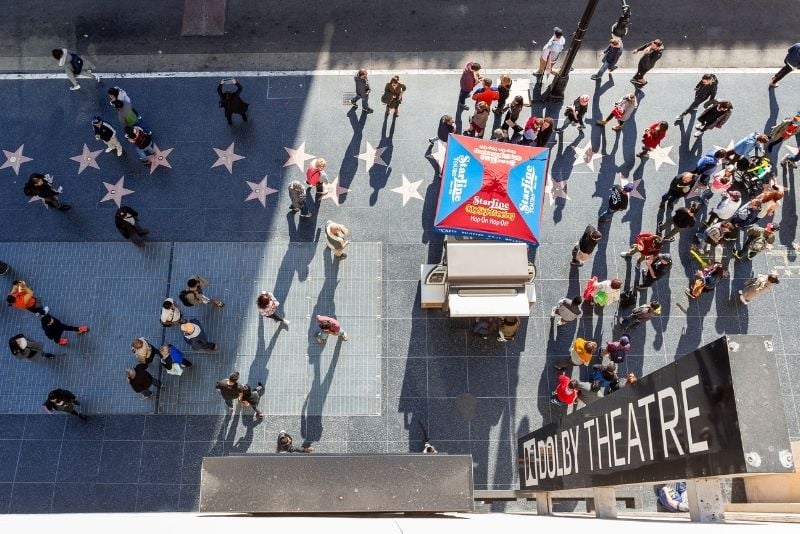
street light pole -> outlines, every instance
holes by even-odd
[[[581,46],[583,37],[596,8],[599,0],[589,0],[570,45],[561,68],[551,83],[546,92],[546,99],[550,101],[564,101],[564,93],[569,80],[569,73],[577,53]]]

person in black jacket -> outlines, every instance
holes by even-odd
[[[591,79],[597,81],[601,79],[606,69],[610,72],[617,68],[617,63],[622,54],[623,46],[621,39],[614,37],[609,40],[609,46],[604,51],[601,61],[601,66],[597,73],[591,76]]]
[[[127,368],[125,371],[128,383],[135,392],[140,394],[142,399],[147,399],[153,396],[153,391],[150,389],[153,385],[159,388],[163,387],[161,383],[148,372],[146,364],[139,364],[132,368]]]
[[[116,212],[114,221],[117,229],[124,238],[130,240],[137,246],[143,246],[144,244],[142,237],[148,234],[149,230],[142,228],[139,223],[138,218],[138,212],[132,208],[127,206],[121,206]]]
[[[118,157],[122,156],[123,150],[122,146],[116,136],[116,130],[108,124],[104,122],[99,115],[94,117],[92,121],[95,137],[98,140],[102,140],[107,146],[105,152],[109,153],[115,150]]]
[[[694,89],[695,95],[693,102],[688,107],[685,111],[676,116],[675,124],[681,123],[683,116],[696,111],[699,105],[706,102],[706,108],[715,102],[718,86],[718,81],[715,75],[707,72],[696,85]]]
[[[687,207],[681,207],[675,210],[671,217],[658,227],[658,231],[664,240],[669,242],[674,241],[676,235],[681,231],[695,226],[696,222],[696,214],[699,209],[699,203],[693,202]]]
[[[30,176],[23,189],[25,195],[31,197],[35,196],[41,198],[46,205],[62,211],[68,211],[72,207],[68,204],[62,204],[58,198],[62,188],[55,190],[52,186],[52,178],[39,173],[32,173]]]
[[[628,183],[623,186],[616,184],[610,188],[610,193],[608,199],[608,207],[599,215],[598,222],[607,222],[612,220],[613,214],[620,211],[624,211],[628,208],[629,200],[629,194],[635,187],[635,183]]]
[[[561,133],[568,127],[574,123],[580,131],[586,128],[583,119],[588,110],[589,95],[584,94],[575,99],[572,105],[567,107],[564,114],[566,118],[561,128],[557,129],[556,132]]]
[[[579,240],[575,245],[572,252],[572,258],[571,265],[576,266],[582,266],[591,256],[600,240],[602,239],[602,235],[594,226],[590,224],[586,228],[583,234]]]
[[[361,98],[363,111],[368,114],[373,113],[374,109],[370,108],[368,102],[369,94],[371,90],[369,85],[367,68],[360,68],[354,77],[355,87],[355,96],[350,100],[353,108],[354,109],[358,107],[357,101]]]
[[[440,120],[437,132],[437,136],[428,139],[430,145],[433,145],[437,139],[446,144],[451,133],[455,133],[456,129],[454,119],[451,115],[443,115]]]
[[[76,327],[67,325],[61,322],[48,313],[41,317],[41,324],[46,337],[60,345],[68,345],[68,340],[63,335],[65,331],[79,332],[79,334],[83,334],[89,331],[89,326],[83,325]]]
[[[661,39],[656,39],[639,47],[633,53],[643,52],[643,55],[638,64],[637,72],[631,80],[631,83],[638,88],[645,86],[648,82],[644,78],[645,74],[653,68],[658,60],[662,57],[664,47]]]
[[[235,78],[229,81],[234,84],[236,88],[236,92],[228,91],[223,91],[223,86],[227,80],[221,80],[216,88],[220,99],[219,106],[224,109],[226,118],[229,125],[232,125],[232,115],[235,113],[241,115],[243,121],[247,122],[247,117],[246,113],[248,109],[249,105],[241,99],[240,94],[242,90],[241,84]]]
[[[293,446],[293,440],[291,435],[283,430],[279,432],[277,443],[277,448],[278,452],[299,453],[309,453],[313,452],[313,448],[307,446],[303,447],[297,447]]]
[[[44,348],[43,343],[28,339],[21,333],[14,336],[9,339],[9,347],[11,352],[15,357],[20,358],[32,359],[41,354],[46,358],[51,359],[55,357],[55,354],[44,352]]]
[[[47,399],[43,404],[46,411],[51,414],[55,411],[61,411],[76,416],[85,421],[89,418],[84,414],[78,412],[75,408],[76,405],[80,407],[80,402],[74,393],[65,389],[56,389],[49,392]]]
[[[258,405],[260,398],[264,391],[264,387],[262,383],[258,381],[256,389],[252,389],[250,385],[246,384],[240,389],[238,400],[241,406],[250,406],[254,412],[254,416],[259,419],[263,418],[263,413],[258,409]]]

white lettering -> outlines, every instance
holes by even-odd
[[[569,430],[565,430],[561,432],[561,445],[563,466],[563,475],[570,475],[572,472],[572,458],[569,443]]]
[[[637,403],[639,407],[645,407],[646,422],[646,426],[648,438],[649,458],[651,461],[654,460],[654,454],[652,436],[652,432],[649,408],[649,405],[655,402],[655,394],[651,394],[647,396],[639,399]]]
[[[590,462],[590,471],[594,470],[593,459],[593,455],[590,436],[591,436],[590,431],[591,427],[595,425],[595,419],[591,419],[584,422],[583,425],[587,432],[587,443],[589,452]]]
[[[669,445],[667,441],[667,432],[670,433],[675,444],[679,455],[683,455],[684,453],[674,428],[678,425],[679,419],[677,401],[677,397],[675,391],[671,386],[657,392],[659,404],[660,423],[661,429],[664,458],[669,458]],[[672,413],[673,417],[669,422],[665,418],[665,413],[664,400],[671,399],[672,403]]]
[[[613,452],[613,456],[614,466],[618,466],[625,465],[625,459],[617,457],[617,450],[616,443],[622,436],[621,432],[615,432],[615,423],[614,418],[621,415],[622,410],[618,408],[610,412],[611,444],[611,449]]]
[[[556,472],[557,462],[556,458],[554,440],[553,435],[547,437],[546,442],[546,449],[548,457],[547,466],[547,472],[548,478],[554,479]]]
[[[696,443],[693,439],[691,425],[691,419],[698,417],[700,413],[697,407],[689,409],[688,405],[687,390],[691,387],[699,384],[699,377],[696,375],[681,382],[681,389],[684,414],[689,453],[708,451],[708,442],[704,440]]]
[[[597,444],[598,460],[598,469],[602,469],[603,467],[601,448],[604,444],[608,454],[608,466],[611,467],[612,465],[610,443],[609,423],[608,418],[608,414],[604,414],[605,422],[605,434],[601,438],[599,420],[595,427]]]
[[[570,434],[571,450],[573,455],[574,465],[574,471],[577,475],[579,471],[578,460],[579,432],[579,428],[576,424],[574,433],[570,429],[569,436]]]
[[[633,404],[629,402],[628,407],[628,439],[627,462],[629,465],[631,462],[631,450],[634,446],[638,447],[641,461],[645,462],[644,452],[642,448],[641,440],[639,434],[638,424],[636,420],[636,415]]]

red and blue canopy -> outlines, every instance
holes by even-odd
[[[442,180],[434,226],[435,231],[443,233],[526,242],[533,245],[539,245],[541,216],[546,183],[549,149],[498,142],[458,135],[450,135],[445,160],[441,173]]]

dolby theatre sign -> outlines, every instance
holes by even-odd
[[[519,439],[520,489],[546,491],[754,473],[784,473],[794,471],[771,336],[727,336],[709,344],[642,378],[635,384],[621,389]]]

